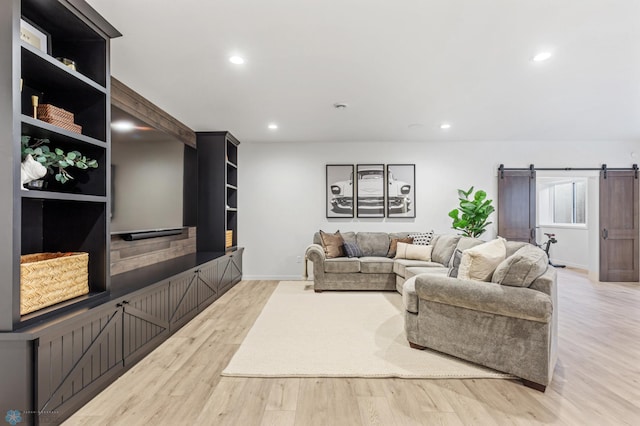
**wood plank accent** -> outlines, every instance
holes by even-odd
[[[126,241],[116,235],[111,237],[111,276],[115,275],[167,260],[196,252],[196,228],[192,227],[184,230],[181,235],[154,238],[135,241]]]
[[[195,132],[185,125],[115,78],[111,77],[111,104],[140,119],[154,127],[177,138],[185,144],[195,148],[196,146],[196,137]]]
[[[636,424],[640,410],[640,390],[638,383],[637,355],[640,351],[637,324],[637,310],[640,305],[640,289],[637,284],[591,283],[582,271],[558,269],[559,313],[559,361],[552,381],[544,393],[526,387],[518,380],[484,379],[447,379],[429,380],[382,378],[240,378],[220,376],[277,285],[276,281],[243,281],[234,287],[68,420],[64,425],[123,424],[190,424],[241,425],[282,424],[305,425],[453,425],[534,424],[589,425]]]
[[[639,250],[640,230],[639,217],[640,201],[639,180],[635,171],[622,171],[602,170],[600,176],[600,281],[638,282],[640,277],[640,254]]]
[[[498,218],[498,235],[509,240],[529,242],[535,244],[536,237],[535,233],[536,215],[536,182],[534,170],[500,170],[498,178],[498,198],[497,202]]]

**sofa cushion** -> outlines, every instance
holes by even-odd
[[[508,257],[497,266],[492,278],[492,282],[504,285],[519,287],[528,287],[540,276],[548,269],[548,258],[545,252],[541,249],[532,245],[527,244]]]
[[[494,271],[499,264],[506,258],[506,250],[503,238],[499,237],[496,239],[463,251],[457,277],[461,279],[483,281],[490,281]]]
[[[465,250],[479,245],[485,243],[485,241],[476,238],[461,236],[455,248],[454,253],[455,255],[455,250],[460,250],[461,252]],[[448,266],[452,266],[452,263],[454,259],[454,255],[452,255]]]
[[[405,279],[408,279],[414,276],[424,274],[431,274],[446,275],[449,269],[441,266],[437,266],[423,267],[416,266],[412,267],[405,267]],[[433,265],[439,265],[438,263]]]
[[[415,284],[416,276],[415,276],[405,281],[403,285],[402,294],[403,304],[406,311],[413,313],[418,313],[418,297],[416,293]]]
[[[363,256],[363,254],[357,243],[347,242],[345,240],[343,247],[345,253],[347,257],[352,258],[358,258]]]
[[[385,257],[360,257],[360,272],[365,273],[384,273],[389,274],[393,273],[393,267],[394,261]]]
[[[432,230],[428,232],[418,233],[413,233],[408,236],[414,239],[413,244],[418,245],[429,245],[434,235],[434,231]]]
[[[400,259],[395,259],[393,265],[393,272],[402,277],[405,277],[407,267],[442,267],[442,265],[437,263],[418,260]]]
[[[345,242],[356,243],[356,233],[354,232],[342,232],[340,233],[344,241]],[[322,245],[322,240],[320,234],[320,232],[316,232],[315,234],[314,232],[313,243],[315,244]]]
[[[342,257],[345,255],[343,249],[344,241],[339,231],[334,234],[325,233],[320,229],[320,234],[322,246],[324,249],[327,259]]]
[[[399,242],[398,241],[396,254],[394,259],[401,259],[420,260],[429,262],[431,259],[432,246],[426,245],[416,245]]]
[[[448,266],[450,260],[452,256],[457,244],[461,237],[460,235],[446,234],[442,234],[433,240],[432,244],[433,248],[432,255],[432,261],[439,263],[444,266]]]
[[[389,250],[390,240],[388,233],[364,232],[359,232],[356,237],[358,245],[361,249],[364,256],[386,257]]]
[[[512,255],[521,248],[530,244],[528,242],[514,241],[507,241],[505,242],[506,250],[506,257],[508,257]]]
[[[407,244],[412,244],[413,242],[413,238],[409,237],[404,237],[406,238],[391,238],[391,240],[388,253],[387,252],[387,257],[390,258],[394,258],[396,254],[397,250],[397,246],[398,242],[401,242]]]
[[[324,265],[324,271],[327,273],[356,273],[360,272],[360,260],[343,257],[341,258],[337,258],[329,259],[325,260]]]

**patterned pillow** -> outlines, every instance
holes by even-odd
[[[358,243],[351,243],[345,242],[343,246],[344,251],[349,258],[359,257],[363,257],[363,254],[360,248],[357,244]]]
[[[413,238],[413,244],[416,245],[429,245],[434,236],[434,232],[432,229],[431,231],[424,233],[413,233],[408,236],[412,238]]]

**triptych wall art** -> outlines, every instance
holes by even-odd
[[[360,218],[415,218],[415,164],[360,164],[356,166],[349,164],[332,164],[326,166],[326,218],[354,218],[354,213]]]

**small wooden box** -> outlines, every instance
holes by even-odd
[[[225,248],[229,248],[233,246],[233,230],[227,230],[225,234]]]
[[[21,280],[20,293],[20,314],[22,315],[89,293],[88,278],[88,253],[75,252],[73,253],[38,253],[21,256],[20,275]]]
[[[65,129],[77,133],[81,133],[82,127],[74,123],[74,114],[61,108],[48,104],[42,104],[37,106],[37,117],[38,119]]]

